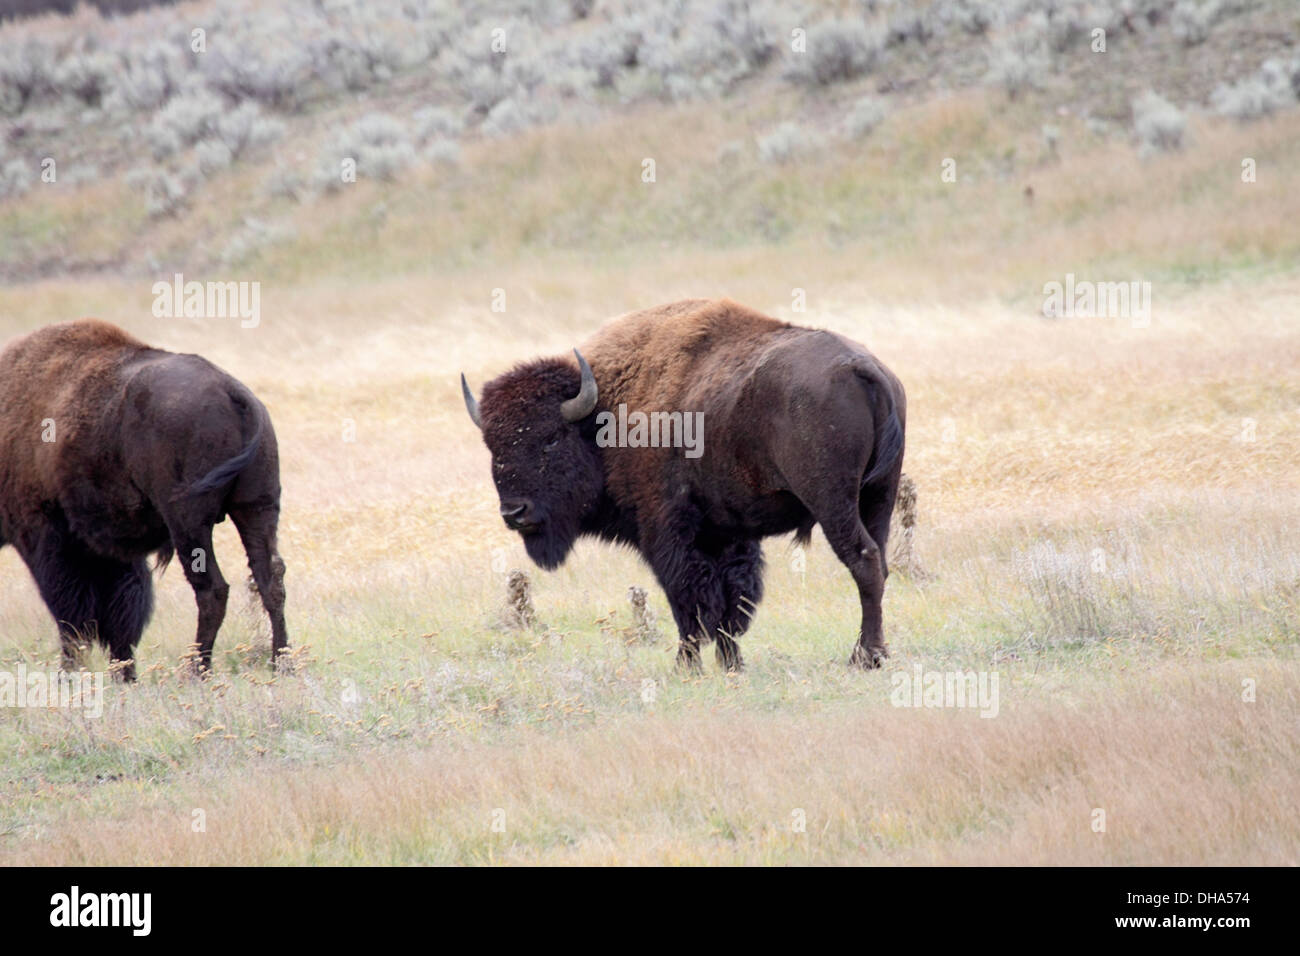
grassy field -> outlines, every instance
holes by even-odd
[[[835,144],[794,166],[769,165],[727,148],[798,106],[787,91],[724,112],[703,105],[650,106],[593,124],[545,126],[508,142],[468,142],[457,172],[424,171],[400,185],[363,182],[328,201],[287,211],[293,235],[223,277],[262,281],[262,325],[150,317],[152,272],[37,279],[0,288],[0,341],[58,319],[95,314],[169,349],[201,352],[251,386],[274,415],[283,458],[283,525],[294,674],[271,676],[268,632],[253,594],[236,586],[209,682],[190,677],[180,663],[194,630],[193,595],[175,568],[158,580],[158,609],[139,649],[140,682],[109,685],[101,719],[57,709],[0,710],[0,864],[664,863],[1300,864],[1300,166],[1300,110],[1250,124],[1195,116],[1186,150],[1147,158],[1065,116],[1061,157],[1045,158],[1034,106],[979,90],[918,101],[890,115],[865,148]],[[866,675],[846,667],[859,619],[853,584],[818,533],[804,555],[786,538],[767,542],[767,594],[744,644],[744,674],[676,672],[671,617],[649,571],[632,553],[585,541],[558,573],[536,571],[499,518],[485,450],[460,401],[458,373],[479,385],[520,359],[568,350],[614,313],[691,296],[727,296],[793,321],[835,329],[868,344],[905,382],[909,397],[907,471],[919,487],[918,572],[890,577],[884,605],[889,667]],[[87,257],[123,237],[77,233],[83,224],[131,233],[130,214],[97,216],[121,186],[108,179],[46,205],[29,199],[0,213],[7,235],[64,234]],[[55,629],[15,553],[0,551],[0,669],[56,665]],[[1066,276],[1153,283],[1150,327],[1117,318],[1043,319],[1043,285]],[[893,676],[922,670],[997,672],[999,712],[893,706]],[[148,228],[149,244],[194,247],[254,187],[237,166],[185,217]],[[504,625],[507,573],[528,568],[538,620],[531,630]],[[663,633],[654,641],[634,634],[628,587],[647,587]],[[216,547],[227,579],[244,581],[244,558],[232,528],[220,527]],[[637,180],[645,155],[657,157],[658,183]],[[959,182],[940,182],[943,158],[958,158]],[[1258,182],[1239,181],[1245,156],[1259,161]],[[806,290],[807,312],[792,312],[793,289]],[[505,289],[506,311],[491,311],[493,289]]]

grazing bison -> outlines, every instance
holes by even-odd
[[[745,631],[762,592],[761,538],[793,531],[805,543],[817,523],[859,587],[863,623],[850,663],[875,668],[887,652],[882,633],[881,602],[887,571],[885,549],[904,451],[905,395],[899,380],[863,347],[835,333],[792,326],[726,300],[690,300],[626,315],[607,324],[570,359],[553,357],[522,364],[486,385],[478,402],[462,376],[463,398],[492,455],[492,471],[505,524],[521,534],[530,557],[545,569],[560,566],[581,534],[633,545],[649,563],[667,595],[680,634],[678,663],[698,669],[700,640],[715,640],[718,663],[731,670],[742,665],[736,638]],[[646,435],[615,442],[611,421],[632,422],[628,411],[696,416],[707,431],[701,450],[647,445]],[[659,415],[659,439],[669,419]]]
[[[96,638],[123,667],[124,678],[134,679],[134,650],[152,610],[152,586],[145,558],[155,553],[161,567],[177,552],[198,601],[197,657],[200,668],[209,668],[215,638],[224,617],[229,589],[212,552],[212,526],[230,515],[241,537],[255,581],[271,621],[276,655],[288,645],[284,617],[284,564],[275,550],[280,491],[277,444],[267,410],[243,385],[202,358],[151,348],[114,326],[94,319],[49,326],[11,343],[0,354],[0,545],[13,544],[36,580],[41,595],[57,623],[66,667],[75,663],[80,643]]]

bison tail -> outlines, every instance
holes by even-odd
[[[816,520],[810,517],[806,521],[796,528],[794,540],[797,545],[803,547],[807,547],[811,540],[812,532],[816,524]]]
[[[876,485],[886,479],[896,468],[904,450],[904,434],[893,392],[873,366],[863,364],[855,368],[858,374],[870,384],[878,403],[884,403],[884,420],[881,424],[878,410],[875,444],[865,477],[862,482],[863,486]]]
[[[903,431],[896,410],[891,400],[890,408],[883,428],[877,436],[871,464],[863,481],[863,485],[875,485],[892,473],[902,453],[904,445]]]
[[[162,573],[166,571],[175,554],[175,549],[173,543],[169,541],[155,552],[155,571]]]
[[[262,423],[259,417],[255,433],[245,448],[237,455],[215,467],[197,482],[189,488],[187,494],[191,496],[199,495],[222,488],[234,481],[252,461],[261,446],[263,431]],[[247,411],[248,405],[242,405],[243,410]]]

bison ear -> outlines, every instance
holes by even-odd
[[[581,371],[581,385],[578,395],[563,402],[561,408],[564,419],[569,422],[577,422],[589,415],[596,407],[598,396],[598,388],[593,374],[587,362],[575,347],[574,352]]]
[[[477,427],[482,431],[482,425],[478,401],[471,390],[463,373],[461,376],[463,395],[467,410],[471,418]]]

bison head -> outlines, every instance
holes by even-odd
[[[577,367],[562,359],[541,360],[519,366],[485,385],[480,403],[462,375],[463,394],[470,416],[480,428],[492,456],[492,473],[500,501],[500,513],[507,526],[521,534],[530,558],[543,568],[554,569],[563,563],[580,532],[583,518],[597,506],[604,487],[604,472],[591,415],[596,408],[598,391],[593,372],[576,349]]]

